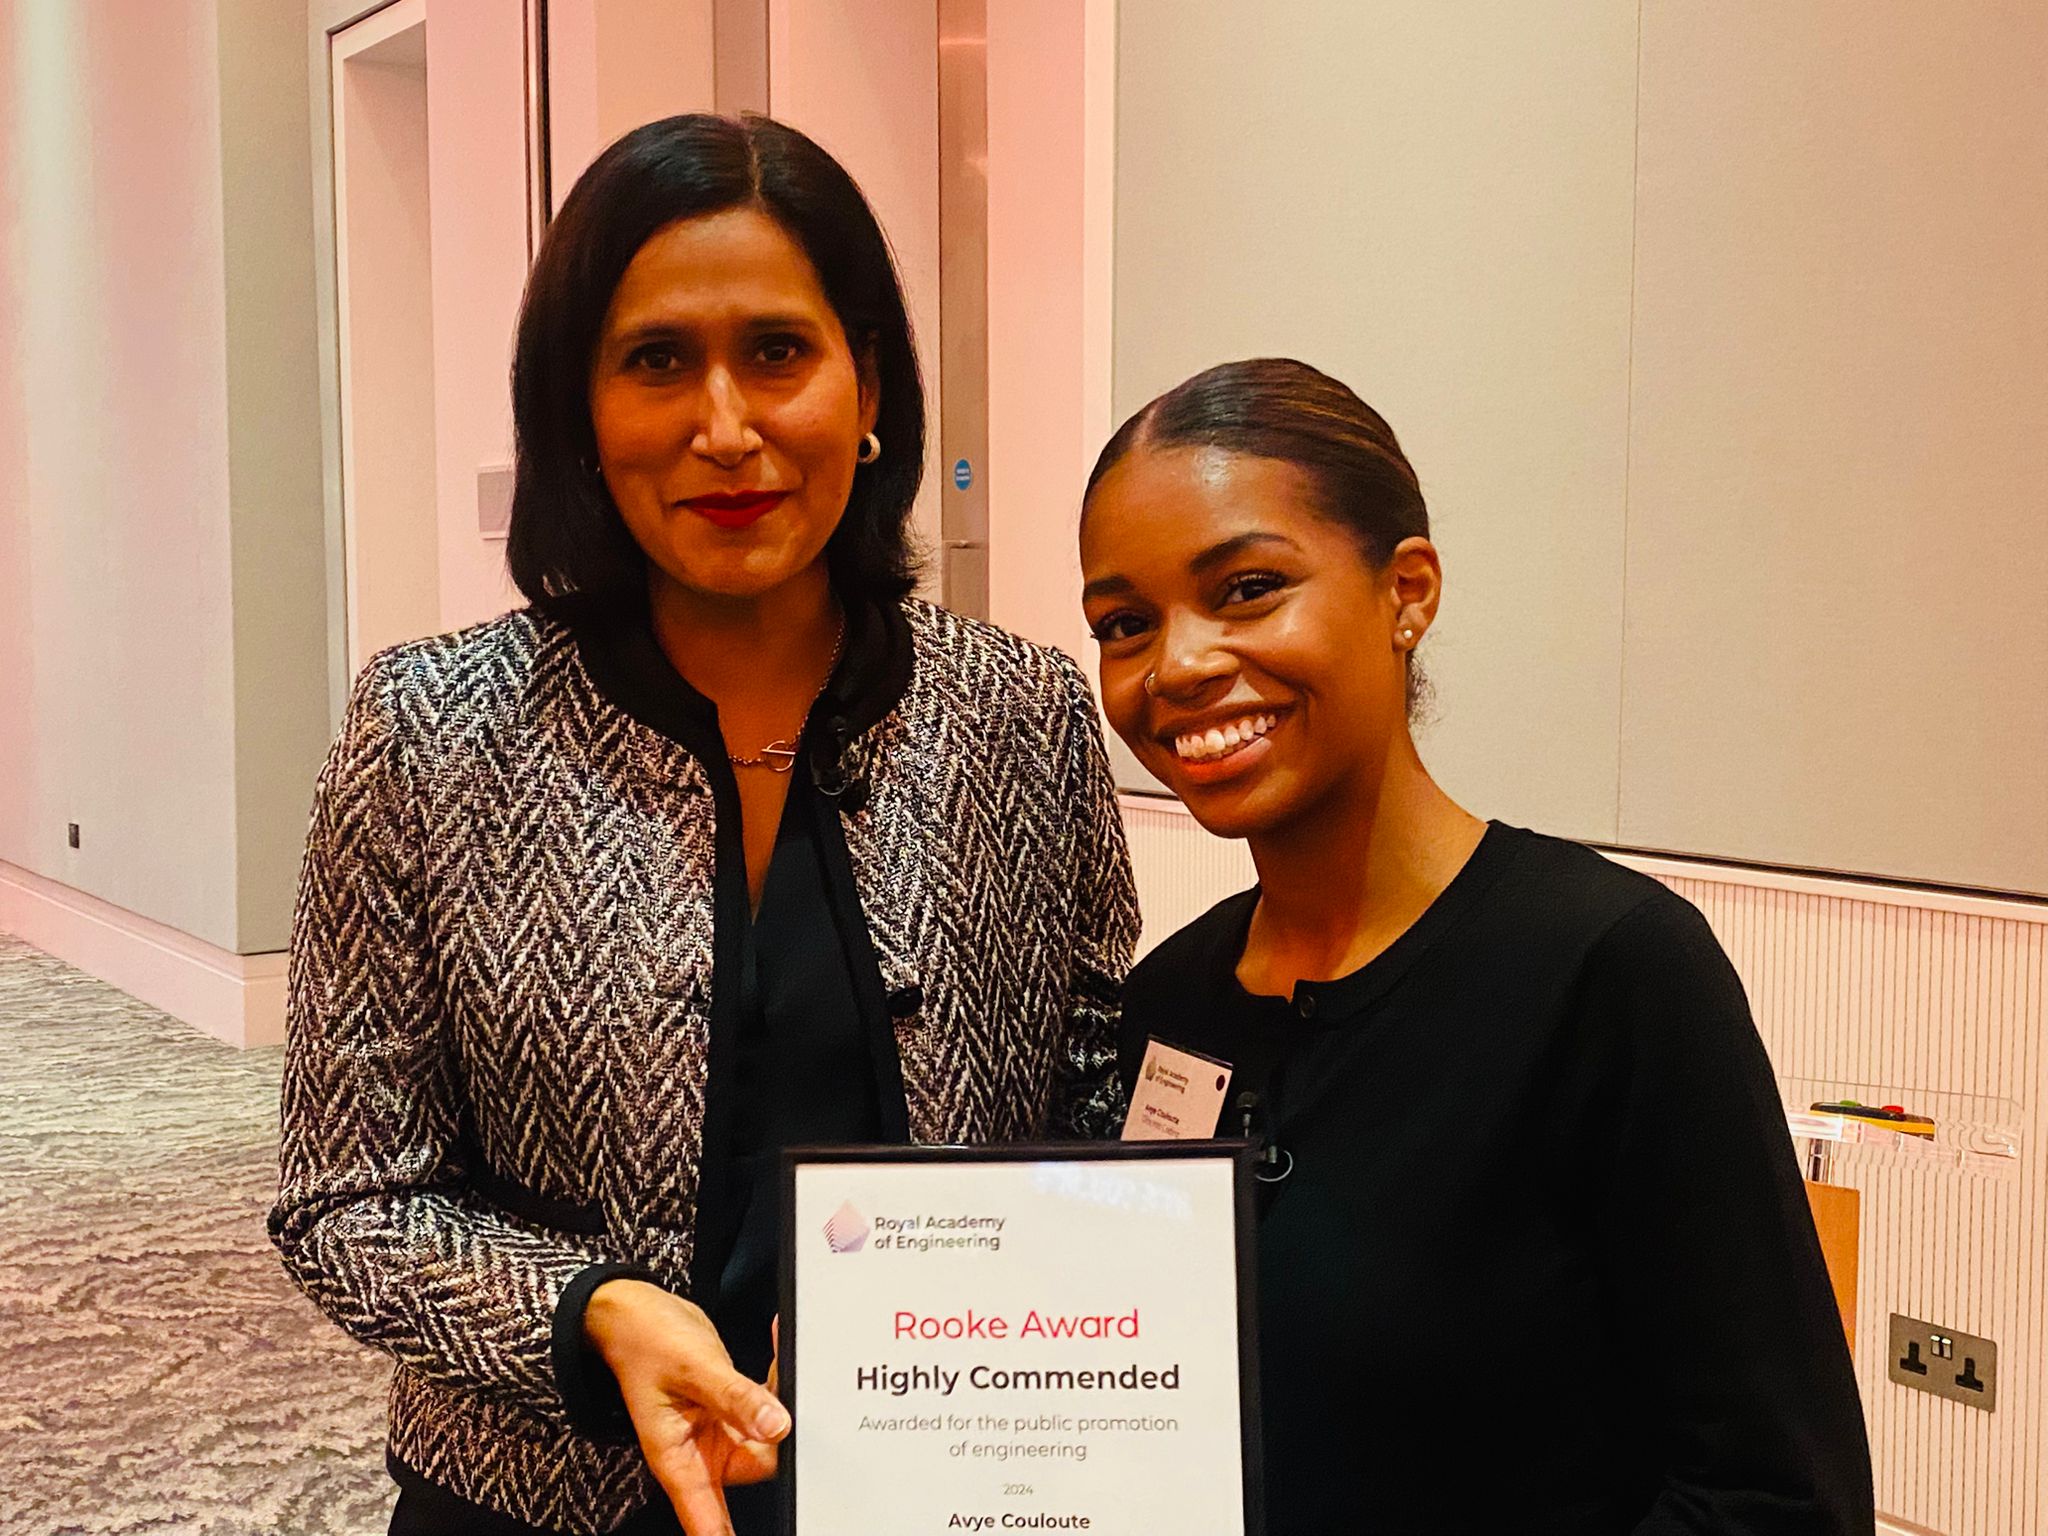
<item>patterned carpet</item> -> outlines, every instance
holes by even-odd
[[[203,1533],[207,1536],[364,1536],[385,1529],[391,1493],[381,1465],[386,1364],[329,1325],[287,1282],[261,1227],[274,1182],[279,1051],[223,1047],[104,985],[0,933],[0,1532],[29,1536]]]

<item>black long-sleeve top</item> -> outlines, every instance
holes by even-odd
[[[1234,1073],[1220,1134],[1238,1132],[1240,1094],[1258,1094],[1254,1128],[1279,1149],[1262,1195],[1258,1302],[1269,1536],[1470,1532],[1866,1536],[1874,1527],[1870,1455],[1851,1363],[1770,1070],[1739,980],[1698,911],[1662,886],[1572,844],[1495,823],[1463,870],[1408,932],[1359,972],[1278,998],[1250,995],[1235,977],[1258,891],[1231,898],[1165,942],[1128,979],[1120,1045],[1126,1083],[1134,1080],[1149,1036],[1228,1062]]]

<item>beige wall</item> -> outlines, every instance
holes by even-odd
[[[1446,787],[1483,811],[1577,837],[1612,841],[1616,829],[1636,33],[1634,4],[1445,6],[1428,0],[1270,7],[1242,0],[1192,7],[1169,0],[1122,0],[1118,16],[1114,402],[1117,420],[1198,369],[1235,357],[1294,355],[1342,378],[1389,419],[1419,470],[1447,570],[1444,612],[1420,652],[1439,689],[1439,717],[1422,746]]]
[[[1424,755],[1451,791],[1480,811],[1597,842],[2048,895],[2048,470],[2036,445],[2048,390],[2048,116],[2040,110],[2048,11],[1979,0],[1943,9],[1776,4],[1531,6],[1120,0],[1114,390],[1119,415],[1208,363],[1265,352],[1297,355],[1342,377],[1389,417],[1418,467],[1447,566],[1444,614],[1421,651],[1441,694]]]
[[[218,0],[170,0],[146,7],[63,7],[12,1],[0,8],[9,75],[0,94],[0,160],[7,164],[6,279],[0,290],[0,441],[8,445],[0,517],[9,599],[0,617],[1,858],[233,951],[279,944],[316,751],[297,690],[319,696],[318,488],[304,474],[313,382],[300,314],[311,299],[303,122],[302,40],[294,27],[222,27]],[[309,585],[292,554],[301,539],[316,553]],[[81,848],[66,848],[65,823],[81,824]],[[286,77],[276,90],[243,88],[274,73]]]
[[[2048,391],[2048,8],[1971,1],[1942,7],[1937,24],[1922,7],[1728,0],[1712,8],[1644,7],[1620,840],[1632,844],[2048,895],[2048,457],[2040,448]]]

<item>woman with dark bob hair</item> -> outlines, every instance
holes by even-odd
[[[847,172],[801,133],[767,119],[684,116],[638,128],[607,150],[578,182],[541,245],[520,319],[513,382],[518,471],[508,561],[530,606],[485,625],[381,653],[362,672],[319,783],[293,938],[280,1193],[270,1229],[293,1277],[346,1330],[396,1357],[388,1444],[399,1532],[762,1532],[775,1525],[774,1448],[790,1421],[769,1387],[779,1228],[777,1154],[788,1145],[1097,1137],[1118,1123],[1112,1012],[1138,926],[1128,861],[1091,693],[1070,660],[910,598],[917,563],[905,531],[924,456],[924,400],[904,304],[882,231]]]
[[[1852,1366],[1769,1066],[1736,974],[1698,911],[1666,888],[1583,847],[1468,814],[1431,779],[1413,741],[1414,653],[1437,615],[1443,576],[1416,474],[1385,421],[1340,382],[1296,361],[1258,359],[1205,371],[1145,406],[1107,444],[1090,479],[1081,530],[1087,616],[1101,647],[1101,692],[1111,725],[1212,834],[1248,840],[1259,882],[1167,939],[1128,978],[1119,1042],[1127,1083],[1168,1047],[1228,1065],[1230,1098],[1217,1130],[1259,1142],[1259,1314],[1268,1535],[1868,1536],[1873,1528],[1871,1467]]]

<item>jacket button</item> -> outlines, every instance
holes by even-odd
[[[1298,999],[1297,1005],[1300,1016],[1307,1020],[1315,1017],[1317,1010],[1317,999],[1315,994],[1311,992],[1304,992]]]
[[[892,1021],[903,1022],[913,1017],[923,1008],[924,996],[921,987],[912,983],[889,992],[886,1003]]]

